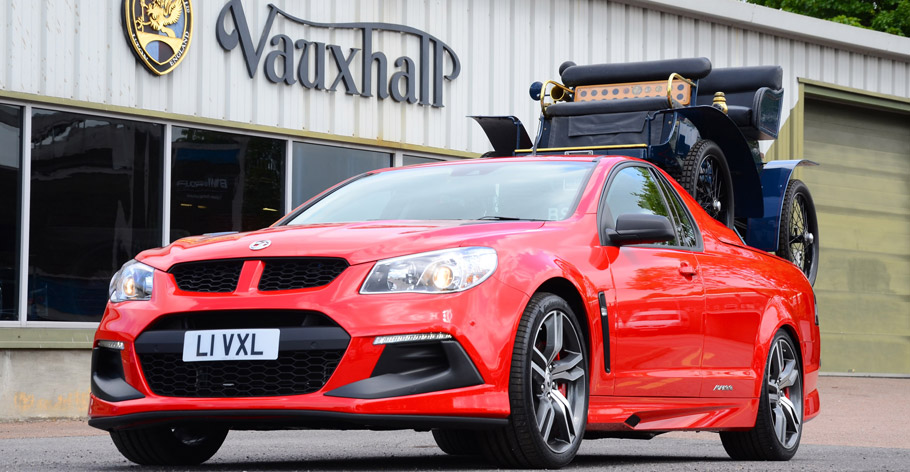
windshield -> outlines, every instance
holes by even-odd
[[[410,168],[369,175],[351,182],[314,203],[285,223],[290,225],[385,220],[477,220],[481,219],[558,220],[566,218],[574,209],[580,192],[586,183],[595,162],[527,162],[499,160],[479,163]]]

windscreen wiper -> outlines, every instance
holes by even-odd
[[[523,218],[506,216],[496,215],[486,215],[476,219],[479,220],[483,220],[506,221],[543,221],[543,220],[531,218]]]

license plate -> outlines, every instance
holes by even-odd
[[[237,360],[276,360],[278,356],[280,329],[230,329],[228,330],[212,330],[190,331],[185,333],[183,349],[183,362]]]

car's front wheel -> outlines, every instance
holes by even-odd
[[[781,330],[777,333],[772,342],[769,351],[755,426],[752,430],[743,432],[720,432],[723,446],[731,458],[739,460],[753,460],[782,461],[789,460],[797,451],[801,436],[803,417],[803,389],[801,363],[797,345],[785,331]]]
[[[125,458],[137,464],[148,465],[186,466],[200,464],[213,456],[223,443],[228,432],[226,428],[209,427],[201,425],[182,425],[174,427],[151,427],[138,429],[110,431],[110,435],[117,448]]]
[[[509,391],[511,414],[508,427],[486,433],[486,437],[480,442],[482,451],[487,458],[501,465],[511,467],[555,468],[565,466],[574,459],[583,437],[587,419],[588,397],[588,361],[583,332],[571,307],[560,297],[547,293],[540,293],[532,297],[524,313],[517,332],[512,358]]]

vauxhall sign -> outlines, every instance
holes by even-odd
[[[241,0],[230,0],[222,9],[217,19],[216,30],[217,42],[227,51],[233,51],[239,46],[250,78],[254,78],[261,67],[267,79],[276,84],[299,85],[308,89],[335,91],[342,86],[347,94],[372,97],[374,92],[381,100],[391,97],[394,101],[443,107],[443,81],[456,79],[460,72],[460,62],[452,48],[433,35],[409,26],[384,23],[318,23],[293,16],[272,4],[268,4],[269,12],[261,32],[254,36],[250,29]],[[346,45],[329,44],[304,38],[293,38],[281,32],[272,32],[275,21],[279,16],[308,28],[345,29],[359,31],[360,44]],[[415,58],[405,55],[392,60],[381,51],[374,50],[374,37],[382,32],[395,33],[416,38],[419,42],[419,56]],[[361,65],[359,77],[351,68],[358,61]],[[446,74],[446,55],[451,59],[451,70]]]
[[[412,27],[386,23],[355,22],[351,23],[320,23],[298,18],[271,4],[263,30],[256,36],[251,32],[241,0],[229,0],[217,16],[216,39],[224,50],[230,52],[239,46],[250,78],[254,79],[261,66],[266,77],[271,82],[333,92],[341,85],[347,94],[372,97],[374,92],[381,99],[391,98],[398,102],[443,107],[444,80],[454,80],[460,73],[460,61],[452,48],[435,36]],[[124,27],[127,39],[140,62],[156,75],[167,74],[177,67],[187,54],[193,33],[193,9],[191,0],[123,0],[122,6]],[[301,38],[293,38],[280,32],[272,34],[273,25],[279,16],[292,22],[310,28],[359,31],[359,47],[349,47]],[[419,56],[415,58],[405,55],[391,60],[383,51],[375,51],[373,45],[374,37],[382,32],[395,33],[419,40]],[[351,67],[360,63],[359,76]],[[447,72],[447,56],[451,61],[451,70]]]

